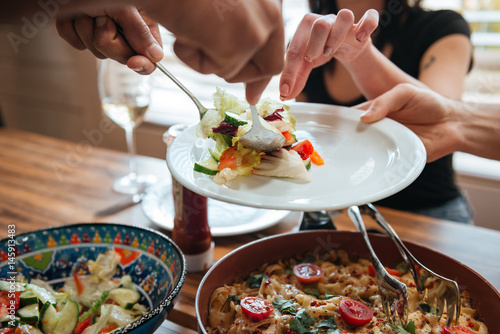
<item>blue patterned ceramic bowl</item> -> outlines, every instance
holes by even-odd
[[[0,241],[0,278],[9,278],[16,274],[21,274],[28,278],[39,278],[51,283],[56,289],[63,284],[65,279],[71,276],[75,268],[82,274],[88,273],[88,260],[95,260],[100,253],[113,249],[121,255],[121,262],[118,267],[117,276],[131,275],[134,284],[141,295],[140,302],[148,307],[149,313],[133,323],[114,332],[118,334],[132,333],[137,334],[152,334],[165,319],[177,300],[186,276],[186,265],[184,257],[179,248],[166,236],[154,230],[125,225],[108,223],[82,223],[39,230],[14,236]]]

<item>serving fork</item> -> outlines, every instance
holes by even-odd
[[[371,245],[359,208],[356,206],[351,206],[348,210],[348,215],[362,235],[368,249],[370,258],[375,272],[378,288],[380,295],[384,312],[394,326],[399,326],[406,327],[408,319],[408,299],[407,286],[390,275],[381,263],[374,251]]]
[[[369,203],[360,207],[361,212],[368,215],[377,222],[395,243],[414,279],[421,300],[425,301],[430,307],[435,307],[438,320],[443,316],[445,301],[447,310],[447,326],[449,326],[455,317],[455,324],[457,323],[460,312],[461,305],[460,300],[460,291],[457,283],[434,272],[423,265],[411,254],[392,227],[372,204]],[[431,293],[426,287],[424,283],[428,278],[433,278],[433,288]],[[423,274],[417,269],[418,267],[422,268]]]

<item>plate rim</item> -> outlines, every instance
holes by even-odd
[[[237,231],[231,231],[223,232],[224,228],[222,227],[211,228],[212,237],[223,237],[239,235],[260,231],[278,224],[289,216],[295,212],[287,210],[274,210],[262,209],[277,216],[273,219],[267,218],[264,223],[251,227],[252,223],[250,222],[244,225],[249,227],[243,230]],[[156,220],[148,211],[146,207],[148,202],[148,198],[152,197],[154,194],[159,196],[158,191],[167,185],[171,185],[170,179],[165,179],[157,184],[146,193],[142,201],[141,206],[143,212],[150,221],[156,225],[168,231],[172,231],[172,227]],[[299,216],[297,225],[302,220],[302,216]],[[215,199],[209,198],[209,200],[217,200]],[[172,191],[166,190],[167,193]]]
[[[413,152],[420,159],[416,161],[412,161],[411,173],[391,187],[383,191],[378,191],[373,194],[365,195],[360,201],[352,201],[349,205],[334,203],[325,205],[325,203],[317,200],[313,203],[309,202],[305,204],[297,201],[289,202],[263,202],[249,201],[244,198],[246,196],[231,196],[224,190],[213,191],[206,188],[222,187],[226,189],[225,186],[220,186],[214,183],[210,180],[204,184],[205,187],[198,186],[188,178],[185,178],[174,166],[174,161],[172,150],[167,150],[167,165],[170,172],[181,184],[192,191],[204,196],[229,203],[246,206],[276,210],[305,211],[335,210],[345,208],[352,205],[359,205],[380,200],[396,193],[402,190],[411,184],[421,173],[426,163],[426,151],[424,145],[417,135],[405,126],[389,118],[385,118],[375,123],[369,124],[362,123],[359,119],[363,111],[358,109],[348,107],[326,104],[314,103],[294,102],[292,103],[287,103],[293,115],[298,114],[302,115],[304,111],[300,110],[294,113],[293,108],[296,107],[300,109],[306,108],[311,109],[309,112],[314,115],[331,115],[332,112],[337,114],[333,117],[340,117],[344,119],[358,121],[360,125],[367,128],[372,127],[392,138],[392,136],[383,129],[391,128],[404,133],[415,146]],[[184,132],[178,137],[183,138],[188,136],[186,133],[195,131],[196,124],[189,127],[185,134]],[[175,147],[175,140],[172,145]]]

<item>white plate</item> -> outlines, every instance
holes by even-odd
[[[305,183],[291,179],[256,176],[239,177],[227,185],[221,186],[214,183],[209,176],[193,171],[194,162],[202,161],[209,156],[208,148],[214,144],[213,140],[197,138],[194,125],[174,140],[167,153],[167,164],[172,175],[182,184],[190,190],[211,198],[236,204],[271,209],[304,211],[333,210],[380,200],[398,192],[414,181],[421,172],[425,164],[426,156],[425,148],[417,136],[406,127],[387,118],[371,125],[359,122],[361,111],[355,109],[330,105],[299,103],[292,103],[290,112],[297,118],[297,140],[309,139],[326,163],[322,166],[313,165],[310,171],[312,182]]]
[[[271,210],[259,209],[231,204],[211,199],[208,199],[207,203],[208,207],[208,219],[212,236],[229,236],[253,232],[273,226],[286,218],[292,212],[281,210]],[[142,207],[145,214],[152,222],[168,230],[172,230],[173,226],[173,219],[174,211],[171,181],[166,179],[149,189],[142,202]],[[297,225],[300,221],[302,216],[294,215],[293,219],[298,218]]]

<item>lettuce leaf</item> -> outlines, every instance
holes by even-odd
[[[275,152],[269,153],[261,157],[261,163],[253,169],[253,174],[264,176],[287,177],[299,179],[306,182],[310,182],[311,178],[302,160],[297,152],[293,150],[289,151],[283,148]]]

